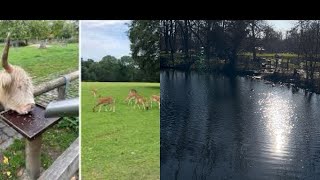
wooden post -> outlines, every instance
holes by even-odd
[[[41,160],[40,162],[41,148],[42,137],[41,135],[32,140],[27,139],[26,144],[26,167],[27,173],[30,179],[35,180],[40,176],[40,172]]]
[[[57,88],[58,90],[58,100],[62,100],[66,99],[66,92],[65,94],[66,90],[66,86],[64,85],[65,86],[61,86]]]

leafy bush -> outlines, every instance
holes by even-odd
[[[76,132],[78,132],[79,128],[79,118],[77,117],[65,117],[59,122],[58,127],[61,128],[68,128]]]

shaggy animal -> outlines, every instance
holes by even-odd
[[[7,37],[2,56],[2,67],[5,69],[0,72],[0,103],[5,110],[13,110],[20,114],[26,114],[30,112],[35,107],[35,103],[33,93],[33,87],[31,79],[27,73],[21,67],[12,65],[8,63],[8,56],[10,44],[10,32]]]
[[[102,106],[105,106],[105,111],[107,111],[107,106],[110,105],[111,105],[110,110],[111,111],[112,109],[114,113],[115,111],[115,99],[113,97],[109,96],[107,97],[101,97],[98,99],[97,100],[96,104],[93,108],[93,112],[95,112],[95,108],[99,106],[99,113],[101,110]]]
[[[135,89],[131,89],[129,92],[129,93],[126,99],[125,98],[125,102],[128,102],[128,105],[131,104],[132,100],[136,99],[136,97],[138,94],[136,90]]]
[[[135,108],[136,104],[140,110],[140,106],[141,104],[144,110],[148,110],[149,109],[149,105],[147,101],[147,99],[142,96],[138,95],[137,94],[135,99],[134,110]]]
[[[152,106],[153,102],[157,102],[158,104],[159,110],[160,108],[160,96],[158,95],[152,95],[150,99],[151,107],[152,109]]]

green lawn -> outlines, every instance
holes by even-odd
[[[58,74],[58,73],[62,74],[69,71],[78,68],[78,43],[72,43],[74,44],[69,44],[65,47],[58,45],[51,45],[49,44],[48,48],[44,49],[40,49],[35,46],[31,46],[15,48],[10,47],[9,56],[9,62],[14,65],[18,65],[24,68],[32,77],[36,78],[40,77],[41,78],[45,77],[51,74]],[[3,49],[3,45],[1,45],[0,48],[1,54]]]
[[[81,113],[81,170],[82,178],[86,180],[93,179],[121,179],[135,180],[146,179],[151,180],[156,179],[160,179],[160,112],[157,105],[150,110],[145,111],[141,109],[135,109],[123,102],[128,94],[130,89],[135,88],[142,96],[149,97],[154,94],[159,94],[160,90],[160,83],[104,83],[92,82],[90,83],[82,82],[81,99],[82,108]],[[105,96],[112,96],[116,98],[116,112],[105,111],[97,112],[91,111],[95,101],[90,91],[93,88],[97,88],[100,95]]]
[[[21,66],[33,77],[33,81],[37,83],[46,79],[50,79],[66,73],[70,71],[78,70],[78,44],[68,44],[67,47],[62,47],[58,45],[54,45],[50,46],[46,49],[38,49],[37,47],[31,46],[16,48],[10,48],[9,57],[9,62],[12,64]],[[43,134],[43,139],[41,161],[41,166],[46,170],[60,154],[78,137],[78,131],[67,127],[68,121],[70,119],[63,119],[61,122]],[[10,147],[3,151],[0,150],[0,179],[18,179],[20,170],[25,168],[25,141],[24,138],[20,140],[16,140]],[[69,87],[73,91],[68,93],[78,96],[78,88],[72,86]],[[5,157],[8,158],[8,162],[3,161]],[[1,54],[3,49],[3,44],[0,48]],[[2,70],[1,66],[0,70]]]

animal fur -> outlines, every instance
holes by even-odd
[[[7,38],[6,45],[5,45],[2,57],[2,65],[5,69],[0,72],[0,102],[3,107],[6,110],[10,109],[15,111],[21,114],[26,114],[33,109],[35,103],[33,93],[34,87],[33,87],[31,78],[25,70],[18,66],[15,66],[8,63],[8,55],[10,44],[10,33]]]
[[[129,92],[128,96],[126,97],[125,102],[128,102],[128,105],[131,104],[132,101],[136,99],[137,95],[138,95],[137,90],[133,89],[132,88]]]
[[[99,99],[97,99],[97,101],[94,107],[93,108],[93,112],[95,112],[95,108],[99,107],[99,111],[97,112],[100,112],[103,105],[104,107],[105,105],[105,111],[107,111],[107,106],[110,105],[111,107],[110,106],[110,111],[116,112],[115,111],[115,99],[110,96],[106,97],[99,97]]]
[[[157,102],[158,104],[159,110],[160,108],[160,96],[156,95],[152,95],[150,99],[151,107],[152,109],[152,106],[153,102]]]

